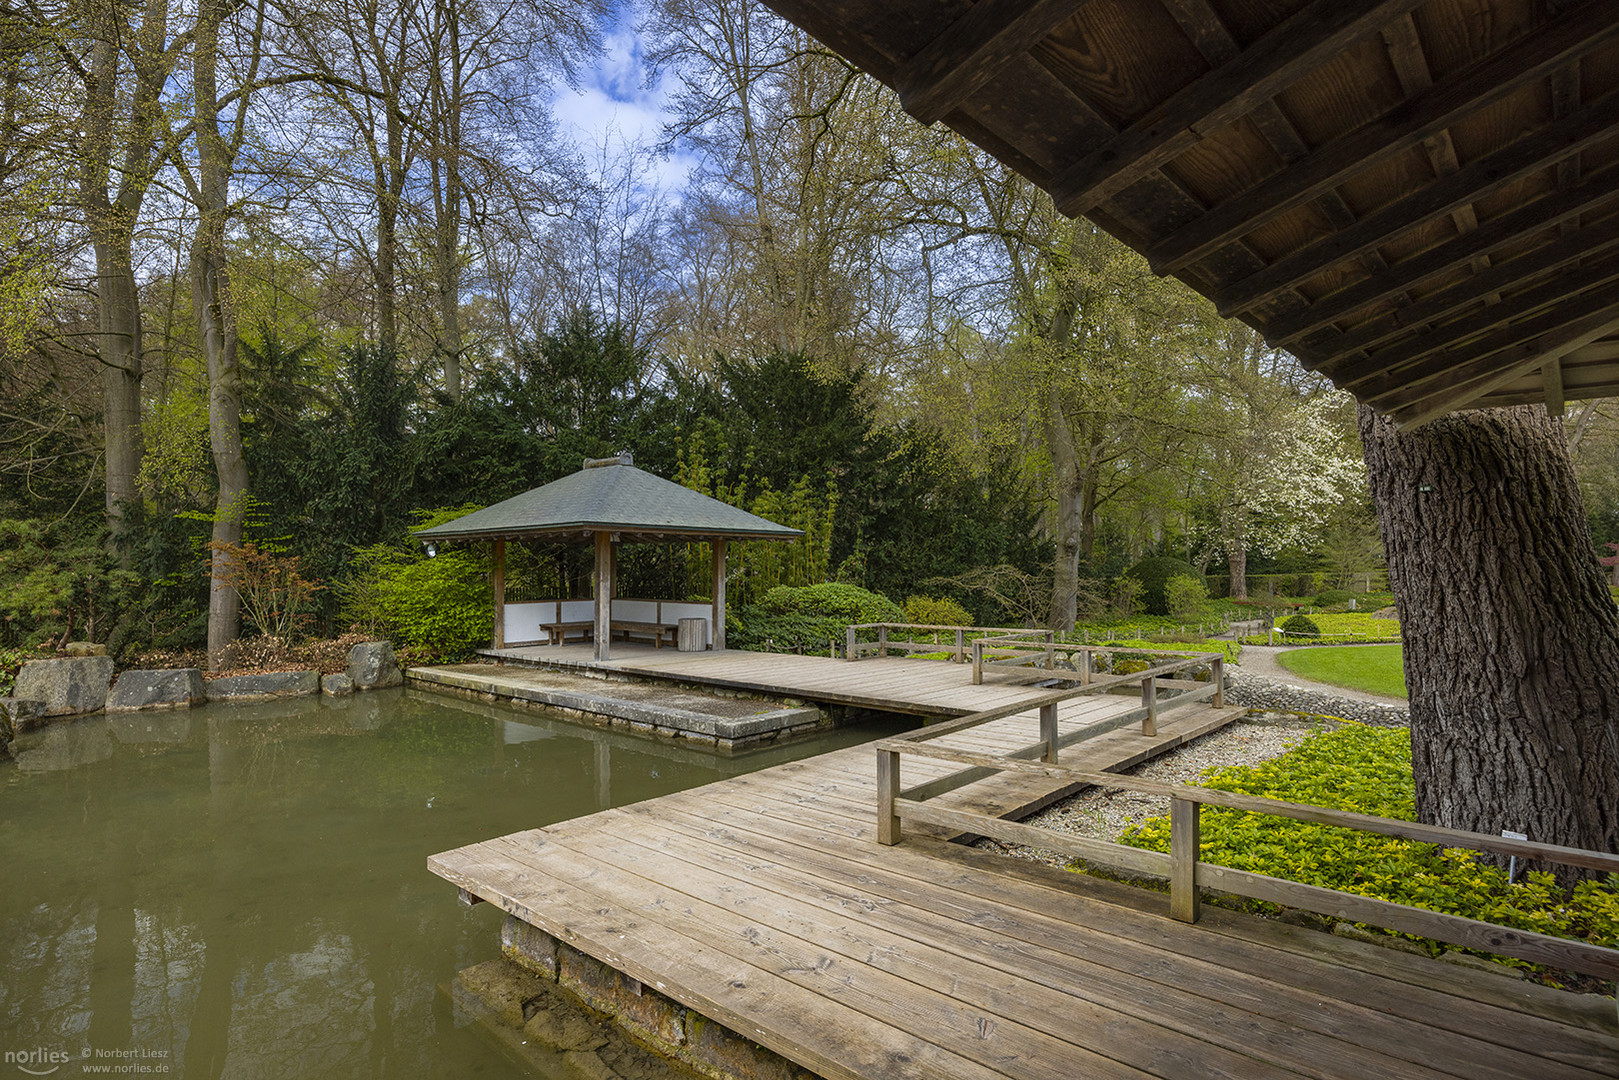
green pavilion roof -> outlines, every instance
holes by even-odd
[[[506,538],[530,538],[562,541],[583,539],[596,532],[609,531],[630,542],[707,537],[778,539],[790,540],[803,534],[800,530],[783,526],[632,466],[627,455],[588,463],[580,471],[455,520],[414,533],[419,540],[452,541]]]

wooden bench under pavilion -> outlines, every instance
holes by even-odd
[[[794,540],[803,534],[637,468],[627,451],[613,457],[586,461],[580,471],[445,524],[418,531],[414,536],[426,543],[489,541],[493,543],[494,649],[520,644],[564,644],[572,634],[592,639],[596,661],[609,660],[613,636],[643,639],[658,647],[674,644],[679,619],[701,618],[707,623],[709,648],[725,649],[726,551],[729,540]],[[620,543],[685,543],[706,542],[712,547],[713,591],[709,604],[617,598],[617,548]],[[514,540],[593,544],[595,556],[593,597],[589,600],[547,600],[509,606],[505,597],[505,543]],[[521,615],[521,633],[509,633],[508,615]]]

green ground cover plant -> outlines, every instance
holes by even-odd
[[[1307,616],[1320,630],[1322,644],[1335,644],[1365,642],[1397,642],[1401,640],[1399,619],[1380,618],[1367,612],[1345,612],[1341,613],[1317,613]],[[1249,644],[1267,644],[1270,639],[1268,634],[1263,632],[1244,636],[1242,640]]]
[[[1353,648],[1318,647],[1294,650],[1277,654],[1277,660],[1282,666],[1306,679],[1390,697],[1407,698],[1407,690],[1404,679],[1402,647],[1396,643]]]
[[[1506,869],[1481,861],[1466,851],[1241,811],[1205,808],[1201,818],[1202,859],[1221,865],[1531,931],[1583,940],[1609,947],[1619,946],[1619,875],[1578,884],[1571,892],[1560,888],[1550,873],[1532,869],[1509,884]],[[1201,780],[1204,787],[1414,821],[1414,784],[1411,771],[1409,731],[1348,723],[1333,730],[1319,730],[1282,756],[1260,764],[1213,769]],[[1167,817],[1153,819],[1121,836],[1120,843],[1156,851],[1169,851],[1170,823]],[[1435,954],[1447,947],[1427,939],[1414,938]],[[1248,900],[1244,906],[1275,911],[1270,905]],[[1513,966],[1532,968],[1527,962],[1506,959]]]

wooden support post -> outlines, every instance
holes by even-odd
[[[1153,736],[1157,735],[1156,724],[1157,705],[1156,684],[1156,676],[1148,676],[1142,680],[1142,705],[1146,709],[1146,713],[1142,720],[1142,735]]]
[[[711,542],[713,570],[713,584],[711,622],[711,647],[716,651],[723,651],[726,647],[725,619],[726,615],[726,561],[727,541],[723,538],[717,538]]]
[[[1040,723],[1041,741],[1045,744],[1041,760],[1054,764],[1058,762],[1058,727],[1057,718],[1058,708],[1056,702],[1040,706]]]
[[[878,843],[887,846],[893,846],[901,840],[901,824],[896,812],[895,804],[900,788],[900,754],[894,751],[878,750],[877,755],[877,817]]]
[[[1055,670],[1055,658],[1054,635],[1051,631],[1047,631],[1045,637],[1045,664],[1046,670]]]
[[[1224,657],[1217,657],[1212,661],[1211,670],[1211,679],[1216,687],[1211,703],[1218,708],[1224,706],[1224,676],[1223,672],[1224,662]]]
[[[493,649],[503,649],[505,645],[505,541],[497,538],[493,543],[493,592],[494,608]]]
[[[605,661],[610,659],[611,607],[613,586],[612,577],[612,546],[609,533],[597,531],[594,535],[595,563],[595,581],[593,610],[594,618],[594,660]]]
[[[1200,901],[1197,889],[1196,868],[1200,852],[1200,803],[1172,797],[1170,805],[1171,815],[1171,867],[1170,884],[1171,914],[1174,919],[1189,923],[1197,922],[1200,914]]]
[[[977,686],[983,683],[983,643],[981,639],[974,642],[972,647],[973,653],[973,662],[972,684]]]
[[[1092,651],[1087,647],[1079,653],[1079,678],[1082,685],[1087,685],[1092,681],[1093,667]]]
[[[958,664],[963,662],[965,658],[965,630],[961,628],[955,630],[955,649],[953,661]]]
[[[879,657],[887,657],[887,649],[888,629],[886,624],[878,627],[878,653]]]
[[[846,659],[851,660],[857,659],[857,652],[856,631],[852,625],[846,629]]]

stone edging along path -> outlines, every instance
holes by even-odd
[[[119,713],[155,709],[186,708],[212,700],[249,701],[323,693],[333,696],[402,685],[403,677],[388,641],[360,642],[350,650],[346,671],[324,675],[311,669],[209,678],[200,668],[125,670],[113,682],[114,660],[104,655],[78,655],[25,662],[10,697],[0,697],[0,754],[18,733],[55,719],[105,711]]]
[[[1409,709],[1407,705],[1374,699],[1369,696],[1350,698],[1334,692],[1336,688],[1313,689],[1243,672],[1232,672],[1230,687],[1225,694],[1227,702],[1265,711],[1336,717],[1384,727],[1403,727],[1409,725]]]

